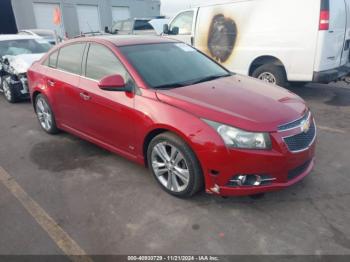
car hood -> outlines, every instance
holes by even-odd
[[[237,75],[219,79],[207,82],[184,87],[165,90],[157,90],[156,93],[159,100],[163,102],[179,108],[198,116],[198,117],[226,124],[249,131],[272,132],[277,130],[278,126],[295,120],[305,114],[307,109],[304,100],[293,93],[283,88],[265,83],[259,80],[248,77]]]
[[[45,53],[40,53],[42,54],[25,54],[14,56],[5,56],[5,57],[9,62],[9,63],[16,72],[18,74],[26,73],[30,66],[36,61],[40,60],[44,54]]]

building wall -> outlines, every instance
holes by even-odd
[[[125,6],[129,7],[131,17],[145,17],[160,16],[160,0],[12,0],[12,5],[17,24],[18,30],[36,28],[36,22],[33,7],[33,3],[49,3],[60,4],[65,32],[70,36],[75,36],[80,33],[76,9],[76,5],[82,4],[91,5],[98,5],[100,18],[101,30],[103,30],[105,26],[112,27],[112,15],[111,6]]]

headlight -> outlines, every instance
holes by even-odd
[[[236,128],[223,124],[215,122],[208,120],[203,120],[208,124],[214,128],[222,138],[227,146],[230,147],[245,149],[271,149],[271,141],[269,133],[261,133],[249,132]]]

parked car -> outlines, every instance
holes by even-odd
[[[28,29],[26,30],[20,30],[18,33],[18,34],[23,35],[28,35],[40,37],[48,41],[51,45],[57,45],[60,39],[59,38],[53,30],[41,29]]]
[[[112,26],[112,30],[110,31],[114,34],[125,35],[140,35],[138,34],[147,35],[154,35],[157,33],[156,32],[151,24],[149,22],[153,19],[151,18],[132,18],[130,19],[118,21]]]
[[[328,83],[341,78],[350,72],[349,54],[350,44],[350,0],[283,0],[241,0],[237,1],[233,0],[183,11],[174,17],[168,26],[164,27],[164,35],[191,44],[232,71],[258,78],[267,82],[285,86],[288,82],[315,82]]]
[[[160,37],[120,36],[103,36],[71,40],[52,50],[29,69],[28,75],[31,97],[40,125],[47,133],[54,134],[61,129],[149,167],[156,180],[166,192],[179,197],[189,197],[203,188],[209,193],[226,196],[235,195],[250,195],[285,188],[296,183],[310,173],[314,165],[316,127],[313,116],[301,98],[285,89],[251,78],[232,73],[192,47],[178,41]]]
[[[27,84],[27,79],[26,72],[33,62],[39,60],[52,46],[45,40],[39,37],[19,35],[0,35],[0,92],[4,93],[6,100],[12,103],[16,102],[20,99],[29,97],[29,92]]]

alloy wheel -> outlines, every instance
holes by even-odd
[[[36,110],[37,114],[40,124],[44,130],[49,131],[52,127],[52,121],[53,119],[51,111],[47,102],[41,97],[37,99],[36,106]]]
[[[188,186],[190,178],[190,172],[186,160],[183,155],[177,147],[167,142],[160,142],[153,147],[151,155],[151,159],[152,167],[156,177],[162,185],[171,191],[176,193],[184,191]]]
[[[273,84],[276,84],[277,82],[276,78],[272,73],[268,72],[264,72],[262,73],[258,76],[258,80],[259,79],[265,82]]]

